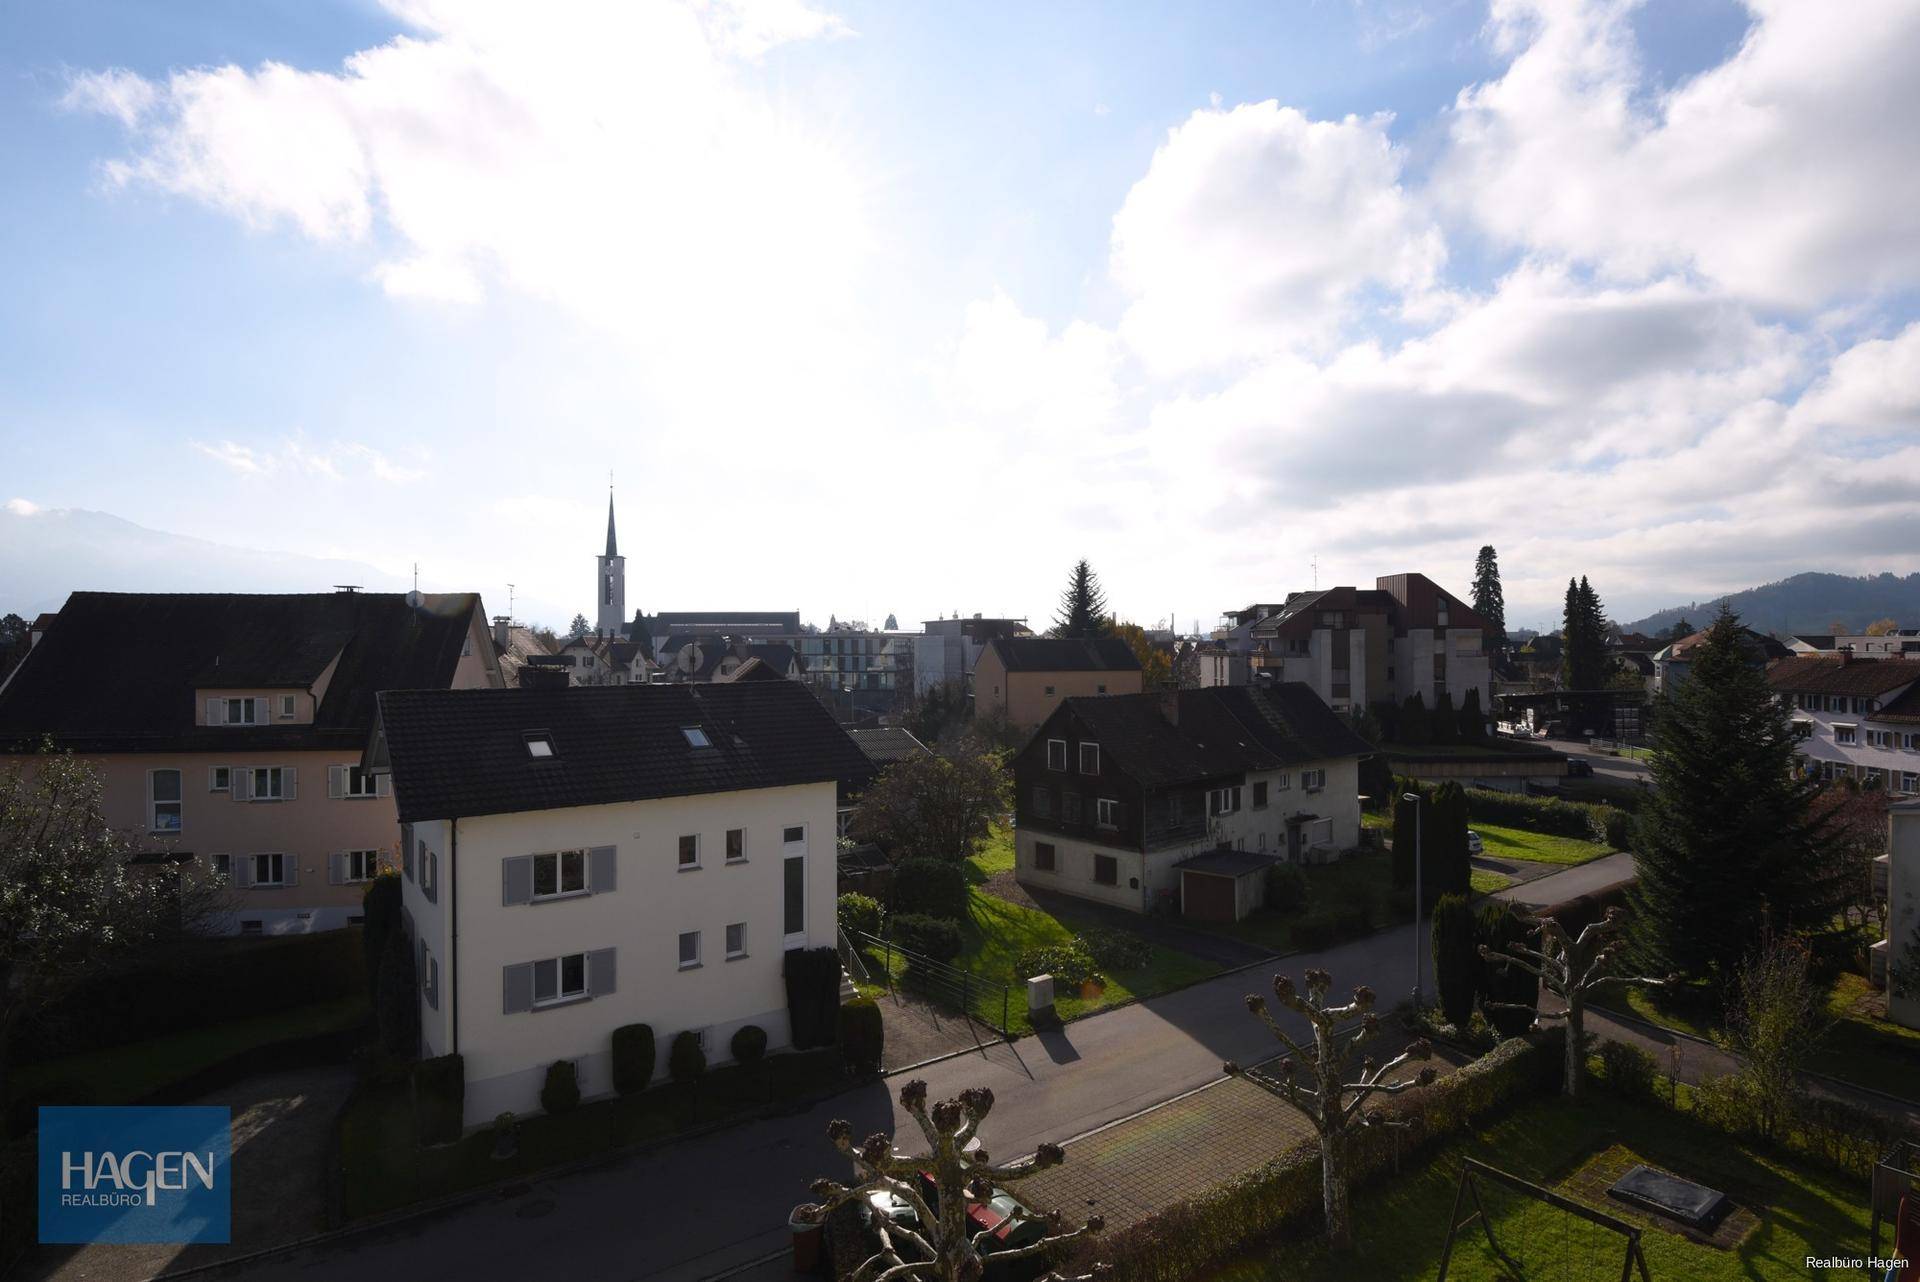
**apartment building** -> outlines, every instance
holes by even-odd
[[[395,688],[487,688],[501,685],[500,662],[477,595],[340,593],[290,595],[73,593],[0,697],[0,754],[19,762],[46,740],[92,764],[102,775],[105,818],[148,855],[203,861],[230,879],[232,908],[215,923],[224,933],[285,934],[336,928],[358,919],[364,883],[396,856],[396,807],[383,783],[359,767],[379,691]]]
[[[1857,661],[1845,652],[1833,658],[1794,657],[1776,660],[1767,667],[1767,680],[1778,696],[1792,707],[1795,720],[1806,728],[1800,755],[1806,769],[1828,779],[1845,776],[1900,796],[1920,794],[1920,660],[1896,658]]]
[[[799,683],[777,680],[705,684],[469,691],[396,691],[383,694],[365,765],[392,778],[401,829],[404,919],[420,963],[423,1054],[465,1057],[467,1123],[535,1109],[546,1067],[559,1057],[576,1061],[586,1096],[611,1092],[611,1034],[616,1027],[640,1022],[653,1027],[662,1065],[675,1034],[697,1032],[711,1062],[725,1061],[732,1032],[748,1022],[765,1029],[775,1050],[791,1043],[782,974],[785,952],[835,942],[835,811],[842,780],[870,775],[867,757]]]

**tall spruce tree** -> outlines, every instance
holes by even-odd
[[[1060,611],[1056,618],[1054,633],[1056,637],[1085,639],[1105,636],[1108,631],[1107,607],[1098,579],[1085,558],[1076,563],[1071,572],[1068,586],[1062,597]]]
[[[1736,617],[1724,607],[1691,658],[1689,677],[1656,705],[1652,734],[1654,790],[1639,813],[1635,857],[1638,878],[1630,892],[1633,954],[1643,970],[1728,981],[1765,929],[1825,928],[1838,910],[1808,808],[1818,785],[1795,769],[1800,735],[1761,671],[1748,663]]]
[[[1604,608],[1583,575],[1578,581],[1570,579],[1564,607],[1563,632],[1562,685],[1566,690],[1598,690],[1604,685],[1607,664]]]
[[[1507,645],[1504,609],[1504,599],[1495,547],[1485,544],[1478,552],[1471,591],[1473,609],[1489,622],[1491,632],[1487,639],[1489,648],[1502,651]]]

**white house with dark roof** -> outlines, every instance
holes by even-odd
[[[1800,756],[1806,769],[1826,779],[1845,776],[1900,796],[1920,795],[1920,660],[1897,658],[1857,660],[1845,652],[1831,658],[1795,657],[1777,659],[1767,667],[1767,680],[1777,695],[1793,709],[1794,720],[1805,728]]]
[[[795,682],[776,680],[713,684],[534,689],[491,692],[391,692],[383,696],[367,766],[391,774],[403,835],[403,906],[420,968],[423,1055],[459,1053],[466,1063],[466,1122],[535,1109],[546,1068],[557,1058],[575,1061],[586,1096],[612,1091],[611,1034],[623,1024],[651,1026],[662,1069],[673,1037],[689,1029],[702,1037],[710,1063],[727,1060],[731,1035],[745,1023],[761,1026],[774,1050],[791,1044],[782,967],[787,951],[836,942],[835,814],[843,781],[865,776],[868,761],[815,698]]]

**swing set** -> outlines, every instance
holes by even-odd
[[[1515,1280],[1533,1278],[1526,1265],[1528,1235],[1523,1228],[1518,1259],[1500,1244],[1482,1195],[1482,1181],[1510,1189],[1535,1202],[1592,1224],[1621,1238],[1619,1282],[1631,1282],[1636,1266],[1641,1282],[1651,1282],[1638,1227],[1572,1200],[1546,1188],[1468,1157],[1463,1164],[1436,1282],[1445,1282],[1458,1234],[1479,1225],[1489,1247]],[[1550,1276],[1565,1278],[1564,1266],[1572,1260],[1571,1221],[1563,1217],[1558,1256],[1564,1271]],[[1472,1210],[1463,1216],[1470,1203]]]

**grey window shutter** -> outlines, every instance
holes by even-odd
[[[254,862],[251,855],[235,855],[230,858],[230,866],[232,870],[231,883],[235,888],[245,888],[251,885]]]
[[[251,798],[252,773],[250,768],[242,766],[233,766],[230,772],[230,797],[236,801],[245,801]]]
[[[437,855],[429,854],[423,864],[421,885],[426,899],[430,902],[437,903]]]
[[[289,801],[297,799],[298,791],[297,768],[289,766],[284,768],[283,775],[283,782],[284,788],[283,795],[284,799]]]
[[[392,782],[390,774],[382,773],[376,777],[376,796],[381,797],[390,797],[392,790]]]
[[[508,964],[503,967],[503,1013],[510,1014],[531,1011],[533,1002],[533,963]]]
[[[589,951],[587,958],[587,969],[588,995],[595,998],[613,994],[616,989],[616,948]]]
[[[530,903],[532,896],[532,855],[503,858],[503,907]]]
[[[299,877],[299,855],[292,853],[285,853],[283,857],[284,886],[297,886]]]
[[[344,798],[347,767],[338,764],[328,766],[328,794],[330,799],[339,799]]]
[[[599,846],[589,849],[590,873],[589,890],[594,894],[610,892],[616,889],[617,848],[613,846]]]
[[[429,1006],[433,1009],[438,1010],[438,987],[439,971],[437,958],[430,958],[428,964],[429,975],[428,980],[427,998]]]
[[[329,852],[328,857],[328,876],[329,884],[334,885],[344,884],[344,865],[345,856],[343,852]]]

